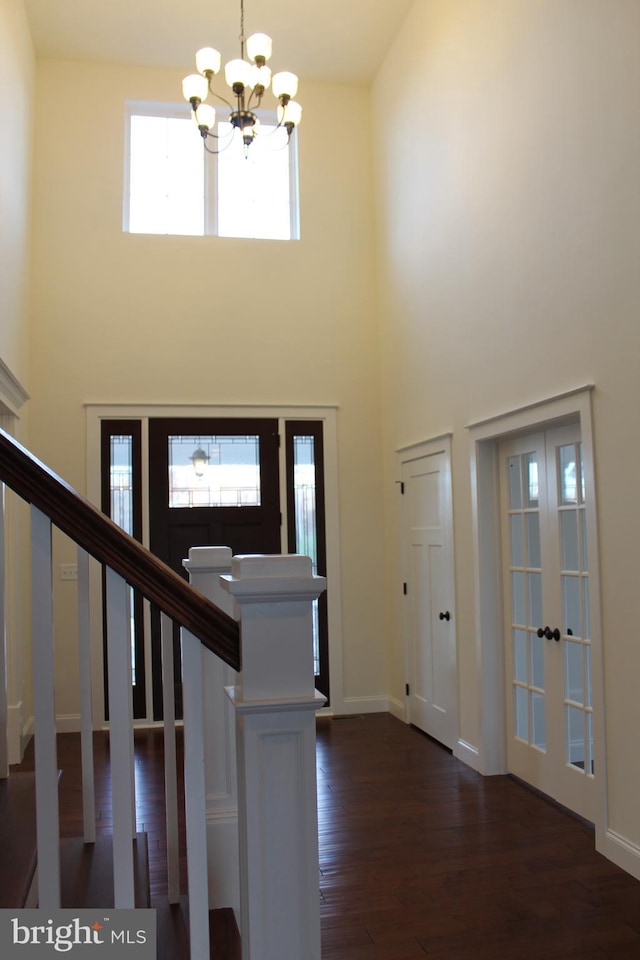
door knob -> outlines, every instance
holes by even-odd
[[[544,628],[538,628],[537,635],[540,639],[544,636],[548,640],[554,639],[556,642],[560,641],[560,632],[558,628],[555,628],[552,632],[551,627],[547,626]]]
[[[449,611],[447,609],[447,611],[439,613],[439,618],[441,621],[444,620],[449,621],[451,616]]]

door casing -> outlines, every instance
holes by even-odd
[[[143,449],[148,450],[148,427],[146,422],[150,418],[194,418],[213,419],[252,418],[273,418],[281,421],[281,432],[284,437],[284,420],[321,420],[323,424],[325,483],[328,624],[331,697],[331,714],[344,712],[340,558],[339,543],[337,432],[337,408],[330,406],[301,405],[296,406],[125,404],[86,403],[87,464],[87,497],[93,504],[100,505],[100,424],[103,419],[141,419],[143,426]],[[90,603],[92,611],[99,611],[91,617],[92,673],[94,729],[104,728],[104,698],[102,690],[102,631],[99,613],[101,603],[100,572],[98,566],[92,562],[90,574]],[[284,467],[284,442],[281,446],[280,497],[283,513],[281,552],[286,552],[286,473]],[[143,544],[149,546],[149,521],[148,502],[145,497],[143,508]],[[148,490],[148,458],[143,451],[141,483],[144,490]],[[149,623],[145,621],[145,638],[150,637]]]
[[[587,506],[587,535],[593,570],[590,580],[589,612],[594,636],[592,648],[592,671],[595,749],[599,768],[595,806],[596,848],[615,862],[629,869],[622,861],[625,852],[616,851],[610,842],[607,826],[607,775],[601,601],[597,515],[597,491],[595,483],[592,401],[594,385],[586,385],[559,395],[469,425],[473,522],[476,635],[482,721],[478,744],[464,751],[464,760],[485,775],[506,773],[506,689],[504,673],[504,640],[498,446],[501,441],[516,434],[542,431],[573,421],[579,421],[584,453],[585,480],[594,494]]]

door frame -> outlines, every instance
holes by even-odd
[[[415,460],[439,454],[445,454],[447,466],[446,482],[450,491],[452,487],[452,433],[447,433],[436,437],[397,449],[397,475],[402,479],[404,466]],[[450,579],[451,591],[451,608],[453,612],[451,626],[456,654],[456,673],[454,687],[454,703],[452,709],[454,720],[453,742],[457,744],[459,727],[458,706],[458,680],[456,614],[453,502],[451,500],[447,516],[443,521],[444,535],[448,541],[448,564],[447,575]],[[407,603],[402,604],[402,625],[404,668],[405,682],[411,682],[411,625]],[[401,511],[400,534],[401,566],[403,573],[403,580],[407,580],[407,548],[403,514]],[[404,695],[403,718],[406,723],[410,723],[410,710],[409,697]]]
[[[86,449],[87,497],[95,506],[100,506],[100,426],[103,419],[142,420],[142,488],[148,490],[148,419],[153,418],[233,419],[260,418],[279,419],[283,439],[280,446],[280,501],[283,518],[281,530],[281,550],[287,552],[287,517],[284,424],[286,420],[322,420],[324,449],[327,571],[327,592],[331,707],[320,712],[335,714],[344,712],[341,582],[339,526],[337,407],[308,405],[266,405],[94,403],[84,403],[86,418]],[[101,581],[98,565],[90,562],[90,588],[93,712],[94,729],[105,729],[102,669]],[[150,527],[148,497],[143,502],[143,544],[148,547]],[[146,604],[145,643],[150,643],[148,604]],[[153,725],[146,719],[136,724],[143,726]]]
[[[592,402],[594,384],[586,385],[468,425],[470,444],[476,631],[476,643],[482,723],[474,766],[485,775],[506,774],[506,691],[504,671],[504,640],[499,466],[498,449],[501,441],[515,435],[546,430],[572,421],[579,423],[584,453],[584,469],[587,488],[593,492],[586,506],[587,539],[590,559],[589,615],[593,628],[592,653],[592,685],[594,712],[594,741],[599,770],[595,783],[596,800],[595,804],[596,848],[613,860],[620,862],[607,850],[607,776],[600,562],[599,555]]]

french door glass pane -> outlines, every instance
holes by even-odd
[[[526,519],[527,543],[527,566],[535,568],[541,568],[541,554],[540,537],[539,512],[530,512],[525,515]]]
[[[562,568],[567,571],[579,571],[578,523],[578,510],[566,510],[561,512],[560,517]]]
[[[514,693],[515,725],[515,733],[517,737],[529,743],[528,703],[528,691],[526,687],[514,686]]]
[[[567,718],[567,754],[568,762],[582,770],[585,770],[585,715],[582,709],[572,706],[566,706]]]
[[[544,695],[535,692],[531,692],[532,708],[532,736],[531,740],[532,744],[542,750],[545,750],[546,746],[545,717],[545,700]]]
[[[539,499],[539,482],[537,456],[534,452],[523,456],[525,488],[525,506],[528,508],[538,507]]]
[[[169,504],[170,508],[261,506],[259,436],[222,436],[168,436],[169,490]]]
[[[521,479],[520,470],[520,456],[516,456],[508,458],[509,505],[510,509],[521,509],[522,505]]]
[[[513,629],[513,644],[514,680],[526,684],[528,681],[527,658],[527,632],[523,630]]]
[[[568,640],[564,642],[565,656],[565,695],[566,699],[579,703],[583,703],[583,644],[579,641],[574,642]]]
[[[531,627],[538,627],[542,622],[543,617],[542,606],[542,579],[540,573],[528,573],[529,599],[529,616],[528,625]]]
[[[545,638],[538,638],[536,633],[530,633],[531,651],[531,685],[543,691],[545,686],[544,673],[544,668]]]
[[[525,573],[514,571],[512,574],[512,612],[513,622],[518,624],[525,625],[527,620],[526,613],[526,584]]]
[[[575,504],[578,502],[578,483],[575,447],[574,443],[558,447],[558,454],[559,479],[560,495],[560,503],[564,505]]]
[[[563,633],[571,636],[582,637],[581,618],[580,578],[576,576],[563,575],[561,579],[562,581],[562,587],[564,622],[564,626]]]
[[[511,562],[514,567],[524,567],[524,546],[522,520],[522,514],[514,514],[509,517],[511,548]]]

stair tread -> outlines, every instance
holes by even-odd
[[[0,780],[0,862],[3,866],[0,876],[0,908],[22,907],[26,902],[36,866],[36,824],[35,777],[33,773],[12,773],[8,779]]]
[[[166,898],[160,898],[153,904],[156,911],[157,937],[157,960],[189,960],[189,939],[188,926],[189,922],[188,897],[182,897],[179,904],[170,904]],[[210,951],[212,960],[241,960],[241,943],[233,908],[209,910]]]
[[[60,857],[61,867],[61,906],[77,908],[97,907],[114,908],[113,879],[113,847],[111,834],[96,838],[95,843],[86,844],[82,838],[74,838],[62,840]],[[136,908],[150,908],[147,833],[137,833],[134,843],[134,872],[135,904]]]

